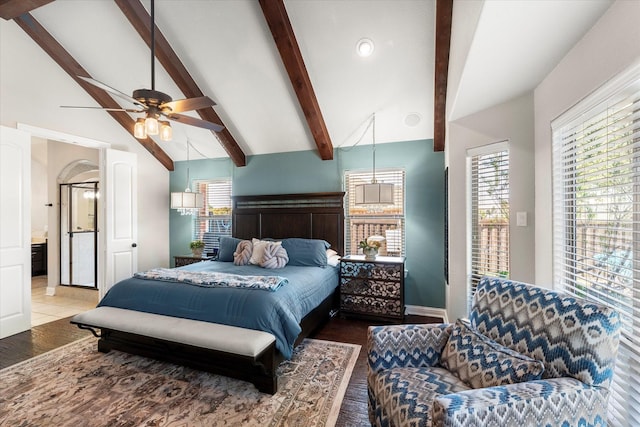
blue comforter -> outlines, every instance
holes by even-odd
[[[180,269],[195,271],[213,271],[247,275],[280,276],[287,278],[288,282],[275,292],[253,289],[215,287],[215,288],[192,286],[177,282],[148,280],[133,277],[122,281],[112,287],[98,305],[141,311],[151,313],[218,323],[269,332],[275,336],[277,349],[288,359],[291,357],[295,340],[301,331],[300,320],[316,307],[328,296],[333,293],[338,284],[338,268],[328,266],[326,268],[314,267],[287,266],[282,269],[266,269],[253,265],[237,266],[229,262],[206,261],[186,266]]]

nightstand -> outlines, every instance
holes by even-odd
[[[213,258],[209,256],[202,256],[198,257],[191,255],[183,255],[181,256],[174,256],[174,259],[175,267],[179,267],[184,266],[203,261],[210,260]]]
[[[396,257],[378,256],[374,259],[365,259],[364,255],[351,255],[342,257],[340,265],[340,310],[342,315],[349,316],[397,321],[402,322],[404,318],[404,257]]]

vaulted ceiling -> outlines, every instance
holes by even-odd
[[[226,126],[221,134],[173,122],[173,142],[148,139],[137,142],[130,133],[136,114],[59,108],[63,105],[115,107],[128,105],[73,76],[90,76],[126,94],[151,85],[149,0],[88,1],[84,0],[0,0],[0,43],[0,123],[10,126],[18,122],[109,142],[116,146],[140,143],[170,170],[174,161],[186,159],[186,138],[197,151],[192,157],[229,157],[240,167],[250,155],[315,149],[322,160],[331,158],[333,148],[358,143],[372,113],[376,112],[376,143],[435,138],[444,143],[444,105],[447,76],[454,76],[455,91],[449,91],[449,115],[460,117],[531,90],[609,6],[609,1],[568,0],[561,2],[517,1],[455,2],[453,10],[451,65],[455,68],[448,70],[446,19],[451,0],[324,0],[236,0],[232,1],[158,0],[155,5],[156,41],[155,86],[175,99],[207,95],[218,105],[186,114]],[[365,58],[356,55],[356,43],[366,37],[376,44],[372,55]],[[563,22],[564,30],[545,25],[545,21]],[[370,134],[359,143],[372,143]],[[490,71],[500,71],[498,80]],[[517,73],[524,62],[528,68]]]

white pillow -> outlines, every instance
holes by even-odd
[[[253,251],[250,259],[249,264],[259,265],[263,260],[267,244],[272,243],[277,245],[281,245],[282,243],[281,241],[277,242],[269,241],[264,241],[254,238],[252,240],[253,247]]]
[[[341,258],[336,251],[331,249],[327,249],[326,251],[327,257],[327,264],[331,266],[338,266],[339,263]]]
[[[328,257],[327,262],[328,265],[335,267],[339,265],[341,257],[338,255],[334,255],[330,257]]]

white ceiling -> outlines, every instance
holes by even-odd
[[[354,144],[360,137],[370,115],[376,111],[376,143],[433,138],[433,67],[435,2],[431,0],[288,0],[284,1],[334,148]],[[157,0],[155,22],[203,92],[219,104],[214,108],[246,155],[317,149],[257,0],[212,1],[194,0]],[[519,1],[455,1],[449,84],[456,85],[448,102],[451,118],[458,118],[532,90],[609,6],[609,0]],[[61,109],[61,105],[98,106],[93,100],[12,21],[0,21],[0,124],[14,126],[18,122],[112,143],[116,147],[138,143],[104,111]],[[150,86],[150,50],[113,1],[58,0],[39,8],[31,13],[94,78],[125,93]],[[186,137],[205,157],[227,157],[212,132],[174,123],[174,142],[157,142],[174,161],[186,159]],[[184,97],[160,64],[156,61],[156,88],[176,99]],[[374,54],[366,59],[356,55],[356,42],[365,36],[375,42]],[[406,116],[415,112],[422,118],[416,127],[404,124]],[[372,143],[369,135],[361,143]]]
[[[470,2],[456,0],[452,28],[452,55],[459,55],[454,66],[460,78],[457,90],[448,99],[449,120],[455,120],[516,97],[534,89],[594,24],[612,3],[612,0],[491,0],[483,2],[483,7],[469,6]],[[468,52],[464,48],[464,38],[469,40],[468,29],[455,26],[457,22],[468,24],[477,18],[477,26],[472,34]]]

